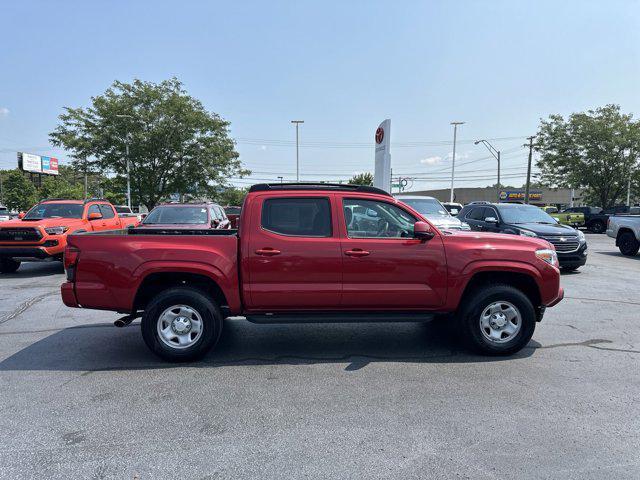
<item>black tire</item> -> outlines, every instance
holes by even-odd
[[[632,232],[623,232],[618,238],[618,242],[619,249],[622,254],[626,256],[635,256],[640,249],[640,244]]]
[[[458,315],[458,319],[466,344],[474,351],[483,355],[504,356],[513,354],[519,351],[528,344],[535,330],[536,318],[535,309],[528,297],[522,291],[507,285],[499,284],[491,286],[481,286],[463,300],[463,306]],[[496,343],[487,339],[480,324],[480,318],[485,309],[495,302],[507,302],[516,308],[520,316],[521,326],[512,338],[502,343]]]
[[[19,268],[21,264],[21,262],[17,260],[10,258],[0,258],[0,273],[12,273],[16,272]]]
[[[185,362],[199,360],[217,343],[222,330],[223,318],[218,305],[206,296],[201,290],[185,287],[178,287],[163,291],[150,301],[144,312],[141,324],[142,336],[147,346],[157,355],[163,359],[172,362]],[[196,311],[202,320],[202,333],[194,344],[184,348],[170,346],[162,340],[158,331],[158,323],[162,314],[171,307],[176,305],[186,306]]]
[[[603,233],[606,229],[606,227],[603,221],[599,220],[595,220],[589,224],[588,229],[590,231],[597,234]]]

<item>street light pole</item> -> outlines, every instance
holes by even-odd
[[[500,182],[501,160],[501,155],[500,151],[495,149],[487,140],[481,139],[483,140],[478,140],[474,142],[474,145],[479,145],[477,144],[482,143],[496,159],[498,164],[497,169],[497,200],[500,201],[500,192],[501,186]]]
[[[299,176],[299,125],[304,123],[304,121],[300,120],[294,120],[290,123],[295,124],[296,128],[296,180],[298,183],[300,179]]]
[[[464,124],[466,122],[451,122],[450,124],[454,126],[453,152],[452,157],[451,183],[450,196],[450,202],[454,202],[454,187],[455,165],[456,148],[457,134],[457,129],[458,125]]]

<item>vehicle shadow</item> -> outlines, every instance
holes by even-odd
[[[640,261],[640,254],[633,256],[626,256],[619,252],[609,251],[598,251],[594,253],[615,257],[624,258],[633,260]]]
[[[318,364],[325,363],[344,363],[346,371],[359,370],[371,363],[384,362],[428,363],[470,363],[493,362],[529,357],[541,345],[534,341],[516,355],[509,357],[486,357],[471,354],[462,347],[453,328],[441,322],[423,323],[392,323],[284,325],[255,325],[243,319],[230,319],[226,321],[218,346],[201,361],[187,364],[172,364],[160,360],[148,350],[141,338],[138,324],[118,329],[109,324],[97,324],[66,328],[32,344],[0,362],[0,371],[42,370],[47,371],[98,371],[178,368],[184,365],[197,368],[216,368],[229,366]]]
[[[0,274],[0,279],[24,278],[27,277],[32,278],[56,275],[60,275],[64,273],[64,268],[62,262],[56,261],[47,261],[45,262],[23,262],[15,273],[5,274]]]

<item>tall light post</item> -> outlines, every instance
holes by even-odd
[[[474,145],[478,145],[480,143],[484,144],[485,146],[494,157],[497,161],[497,200],[500,201],[500,188],[501,190],[500,177],[501,164],[500,155],[500,151],[495,149],[487,140],[481,139],[483,140],[478,140],[474,142]]]
[[[131,210],[131,198],[130,177],[130,169],[129,146],[129,134],[128,129],[125,136],[126,165],[127,175],[127,205]],[[135,119],[132,115],[121,114],[117,114],[116,117],[120,118],[124,118]]]
[[[455,165],[456,147],[457,133],[457,129],[458,125],[464,124],[466,122],[451,122],[450,124],[454,126],[454,133],[453,148],[452,161],[451,184],[450,198],[450,202],[454,202],[454,187]]]
[[[304,123],[304,121],[302,120],[294,120],[290,123],[295,124],[296,128],[296,181],[299,182],[299,129],[299,125]]]

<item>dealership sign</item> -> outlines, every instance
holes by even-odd
[[[391,167],[390,144],[390,119],[385,119],[378,127],[375,132],[374,138],[375,142],[375,154],[374,177],[374,186],[382,189],[386,191],[390,191],[391,185]]]
[[[18,162],[23,171],[34,173],[53,175],[58,175],[59,173],[58,166],[59,162],[56,158],[45,156],[41,156],[33,154],[18,152]]]
[[[517,191],[501,191],[499,196],[500,200],[505,201],[520,201],[525,199],[525,192],[521,190]],[[542,191],[529,192],[529,200],[542,200]]]

